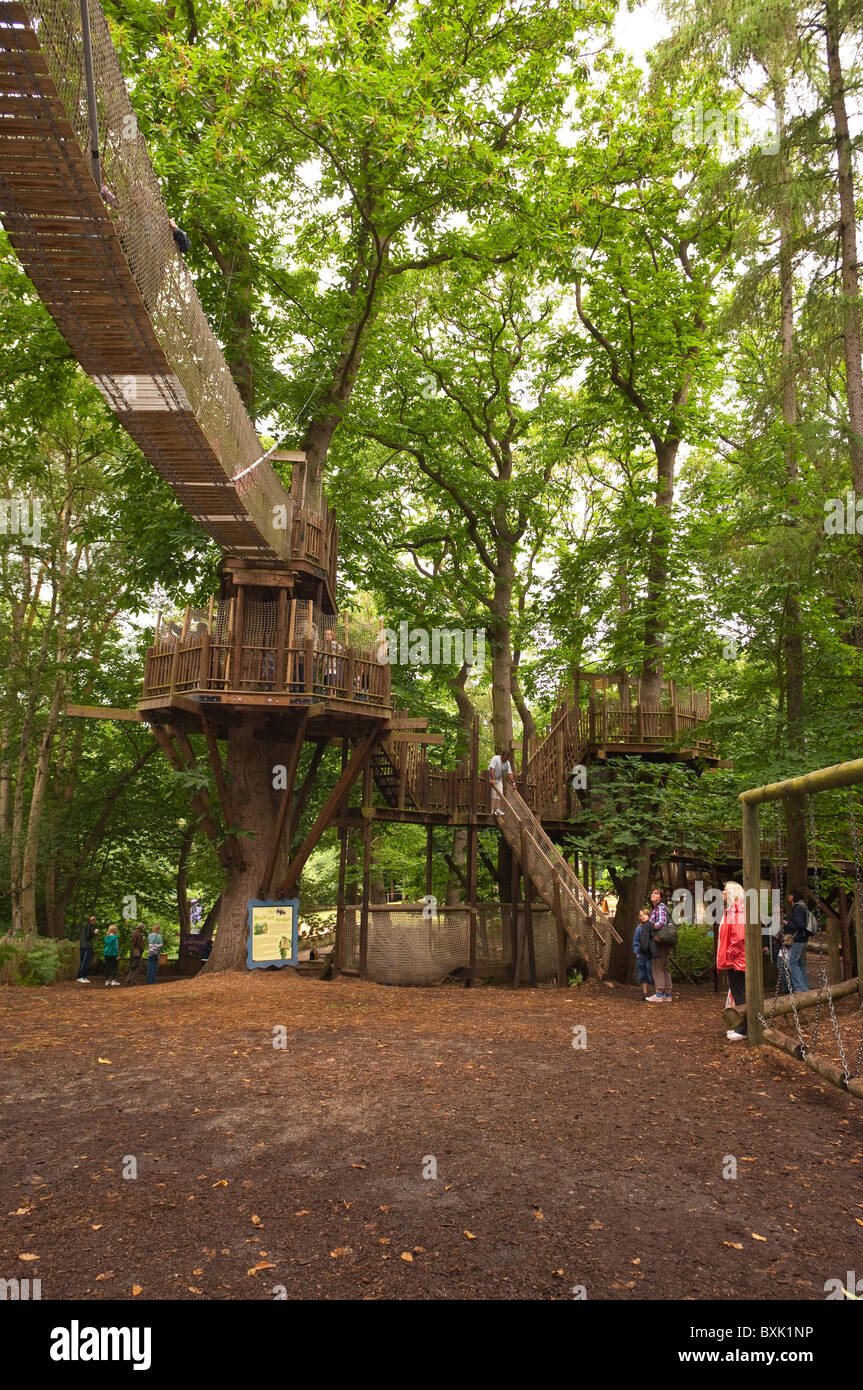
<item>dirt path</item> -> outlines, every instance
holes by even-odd
[[[293,1298],[570,1298],[580,1285],[590,1300],[625,1298],[824,1299],[824,1281],[863,1267],[863,1107],[780,1055],[726,1043],[716,995],[694,991],[671,1007],[643,1005],[632,991],[592,985],[578,990],[391,989],[344,979],[331,985],[285,972],[184,981],[131,991],[79,986],[0,990],[4,1103],[0,1160],[3,1229],[0,1277],[41,1277],[43,1299],[124,1298],[190,1299],[271,1298],[277,1285]],[[574,1026],[586,1028],[586,1047],[572,1047]],[[273,1048],[283,1026],[286,1048]]]

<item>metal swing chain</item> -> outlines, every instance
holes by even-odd
[[[860,838],[856,818],[853,789],[849,788],[848,792],[849,810],[849,818],[851,830],[855,875],[855,913],[858,909],[859,894],[863,893],[863,870],[861,866]],[[863,1023],[861,1023],[861,1037],[856,1059],[854,1076],[859,1076],[863,1067]],[[858,973],[862,963],[858,962]]]
[[[816,1050],[817,1035],[822,999],[822,992],[826,994],[830,1016],[841,1060],[845,1083],[851,1076],[845,1053],[843,1042],[827,977],[826,958],[823,948],[820,952],[820,966],[819,989],[812,1035],[812,1051]],[[823,929],[818,912],[821,900],[819,869],[813,799],[811,795],[807,797],[808,803],[810,836],[812,847],[815,894],[819,937]]]

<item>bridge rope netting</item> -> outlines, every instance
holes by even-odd
[[[167,209],[126,89],[105,17],[96,0],[87,3],[96,110],[88,100],[85,60],[87,49],[80,0],[0,0],[0,215],[21,262],[72,351],[147,458],[172,487],[182,505],[228,553],[276,561],[289,559],[293,503],[264,452],[198,297],[190,273],[176,245]],[[91,153],[91,124],[98,128],[98,160]],[[94,174],[101,162],[101,189]]]

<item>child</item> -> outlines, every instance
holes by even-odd
[[[110,924],[107,930],[103,948],[106,979],[106,987],[120,984],[117,978],[119,947],[119,942],[116,924]]]
[[[653,991],[654,985],[649,944],[649,934],[646,925],[650,917],[650,911],[644,906],[639,912],[639,923],[636,928],[633,940],[633,949],[636,959],[636,975],[637,981],[641,986],[644,999]]]

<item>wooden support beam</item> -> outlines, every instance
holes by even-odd
[[[329,745],[329,740],[321,740],[317,743],[302,784],[296,798],[296,802],[291,815],[291,826],[292,836],[296,835],[305,808],[316,783],[318,771],[326,749]]]
[[[308,711],[300,722],[290,753],[285,775],[285,786],[282,799],[280,803],[260,892],[262,899],[267,900],[274,887],[274,880],[279,849],[287,821],[288,827],[288,845],[290,850],[291,839],[289,810],[290,811],[297,771],[304,744],[309,717]]]
[[[761,866],[758,805],[744,800],[742,808],[743,887],[746,892],[745,969],[746,1002],[749,1018],[747,1036],[749,1046],[759,1046],[763,1041],[764,1028],[760,1018],[764,1004],[761,925],[759,913]]]
[[[303,867],[332,818],[342,799],[350,789],[357,777],[364,769],[379,738],[379,730],[373,729],[356,747],[346,766],[289,866],[279,892],[279,897],[291,897]]]
[[[340,845],[337,896],[336,931],[333,955],[333,963],[336,971],[342,970],[344,963],[345,903],[346,869],[349,831],[343,824],[339,829],[339,841]],[[348,761],[349,741],[346,736],[342,741],[341,767],[342,773]]]
[[[101,719],[125,722],[145,722],[144,717],[138,710],[128,710],[114,707],[69,705],[63,712],[66,717]]]

